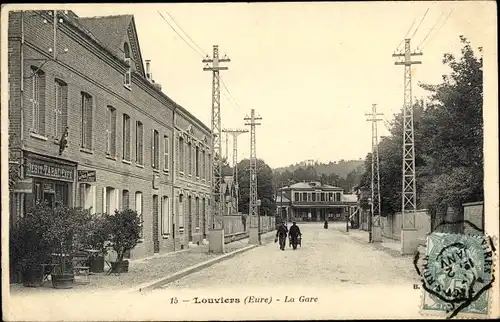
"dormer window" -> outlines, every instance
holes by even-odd
[[[123,47],[124,55],[124,59],[128,66],[126,73],[125,71],[124,80],[124,86],[129,89],[130,89],[131,85],[131,66],[130,51],[128,43],[124,43],[124,49]]]

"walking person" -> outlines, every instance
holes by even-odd
[[[285,250],[286,240],[286,239],[288,232],[288,228],[287,228],[285,223],[283,221],[278,228],[277,231],[275,241],[276,242],[277,242],[279,238],[279,242],[280,248],[283,252]]]
[[[291,243],[293,247],[294,251],[297,247],[298,241],[299,236],[301,236],[301,232],[299,227],[297,226],[295,220],[290,228],[289,235],[290,235]]]

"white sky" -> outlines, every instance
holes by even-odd
[[[428,8],[428,12],[422,24],[412,40],[412,49],[419,45],[437,20],[441,18],[433,32],[422,47],[423,56],[415,56],[424,63],[415,66],[413,72],[413,95],[420,97],[425,93],[416,86],[417,82],[440,83],[442,74],[448,72],[441,62],[443,52],[460,54],[461,45],[458,37],[461,33],[469,39],[474,47],[495,45],[491,37],[496,28],[495,3],[475,2],[442,2],[379,3],[308,3],[136,4],[80,5],[68,8],[80,16],[98,16],[134,13],[143,59],[151,59],[153,78],[162,85],[165,93],[200,119],[210,128],[212,74],[201,70],[204,66],[199,55],[186,45],[159,15],[158,10],[189,41],[171,20],[167,10],[196,43],[211,56],[213,44],[218,44],[221,56],[227,53],[231,60],[228,71],[221,72],[222,78],[238,105],[231,103],[225,90],[221,87],[221,115],[223,128],[245,128],[243,119],[253,107],[263,119],[261,126],[257,127],[257,157],[263,159],[273,168],[309,159],[326,162],[335,160],[364,158],[371,148],[371,124],[367,122],[364,113],[370,112],[372,103],[378,104],[378,109],[388,121],[403,103],[403,66],[395,66],[392,53],[404,37],[413,20],[416,19],[411,35]],[[239,135],[238,146],[238,159],[249,157],[250,134]],[[453,12],[438,34],[434,34],[453,8]],[[387,132],[382,121],[379,125],[379,134],[384,136]],[[230,158],[232,154],[232,141],[230,140]]]

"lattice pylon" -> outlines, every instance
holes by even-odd
[[[214,196],[212,204],[213,228],[224,229],[224,221],[222,216],[224,215],[224,193],[222,190],[222,162],[223,158],[222,153],[222,133],[221,124],[220,101],[220,85],[219,70],[226,70],[229,68],[219,66],[219,62],[228,62],[231,60],[227,57],[219,58],[218,45],[213,45],[213,57],[211,58],[207,57],[201,61],[208,65],[202,69],[205,71],[213,71],[212,96],[212,117],[211,121],[212,141],[212,160],[213,164],[212,171],[212,191]],[[208,63],[213,63],[209,67]]]
[[[404,65],[404,92],[403,123],[404,127],[403,134],[403,153],[402,176],[402,217],[403,229],[415,229],[415,213],[417,205],[416,202],[416,188],[415,165],[414,130],[412,95],[411,65],[416,64],[421,64],[421,61],[412,61],[411,56],[423,54],[420,52],[411,52],[410,43],[411,39],[405,39],[405,49],[404,53],[393,54],[394,57],[404,57],[404,61],[394,63],[397,65]]]
[[[249,218],[255,218],[258,216],[258,206],[257,202],[258,198],[257,191],[257,170],[256,163],[257,159],[256,154],[256,143],[255,126],[261,124],[256,122],[258,120],[262,120],[262,118],[255,116],[255,110],[252,108],[250,117],[245,117],[244,120],[251,121],[244,124],[250,126],[250,172],[250,189],[249,212]],[[257,220],[251,219],[251,223],[256,224]]]

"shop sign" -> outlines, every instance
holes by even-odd
[[[78,182],[96,182],[96,171],[94,170],[78,170]]]
[[[64,181],[68,181],[72,182],[74,179],[74,168],[70,166],[52,163],[42,160],[38,160],[26,159],[26,162],[24,166],[26,176],[37,177],[59,180]]]

